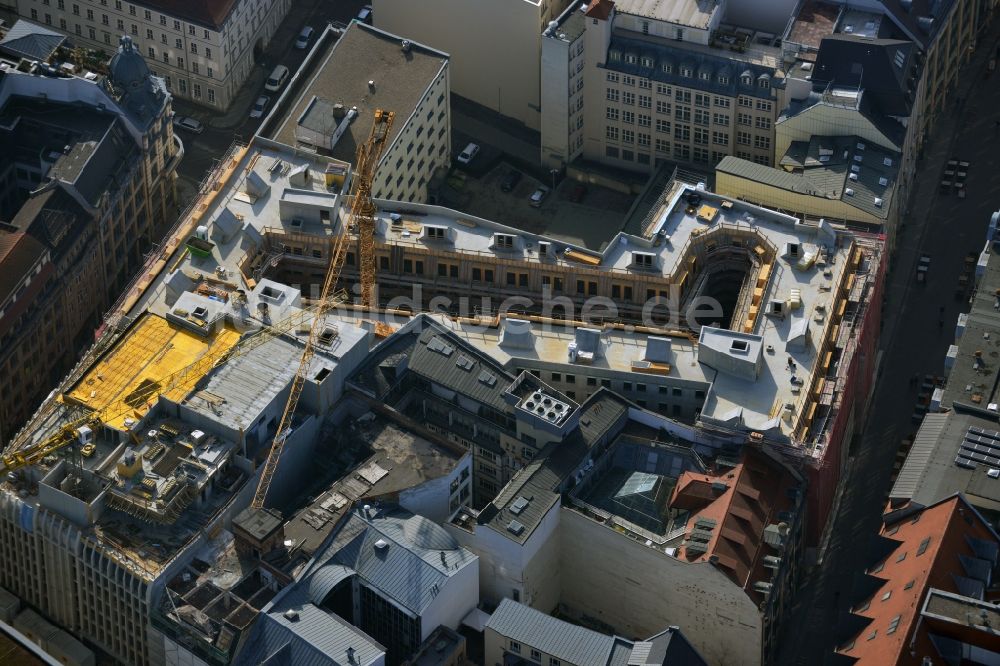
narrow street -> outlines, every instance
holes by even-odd
[[[854,443],[844,492],[823,564],[804,577],[794,604],[787,614],[777,664],[818,665],[844,639],[850,607],[864,601],[852,590],[865,569],[874,564],[869,554],[873,535],[877,533],[889,491],[896,450],[902,440],[916,431],[920,423],[913,419],[918,389],[909,382],[913,374],[943,376],[943,362],[948,346],[953,343],[958,313],[968,311],[968,299],[956,300],[955,291],[966,254],[981,251],[991,213],[1000,207],[1000,161],[996,149],[1000,141],[996,122],[1000,117],[1000,86],[986,74],[986,59],[993,53],[1000,34],[995,24],[981,40],[982,44],[960,78],[959,89],[937,125],[919,166],[908,218],[899,238],[899,248],[887,284],[883,322],[881,367],[865,432]],[[966,198],[940,193],[938,186],[945,163],[952,158],[970,161]],[[923,252],[932,256],[926,284],[915,281],[916,263]]]

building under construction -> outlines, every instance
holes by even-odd
[[[609,393],[630,418],[706,451],[752,446],[782,453],[808,477],[808,542],[817,543],[838,484],[849,439],[863,417],[873,375],[884,269],[880,241],[714,195],[696,183],[671,182],[637,234],[616,233],[601,252],[438,207],[378,200],[370,220],[359,220],[354,209],[360,189],[335,161],[267,141],[229,151],[197,200],[113,309],[102,337],[5,452],[0,505],[0,584],[121,663],[139,664],[167,661],[164,633],[150,631],[151,609],[160,613],[168,580],[182,600],[200,593],[175,580],[196,560],[212,563],[234,517],[250,505],[276,438],[282,446],[267,505],[287,506],[316,472],[311,459],[325,421],[342,419],[348,412],[344,398],[365,404],[435,443],[472,453],[474,502],[486,505],[553,440],[552,431],[572,442],[582,404],[598,411]],[[429,293],[410,304],[413,313],[429,306],[429,295],[523,297],[514,312],[407,314],[385,312],[386,299],[417,283]],[[228,627],[210,634],[227,647],[268,600],[249,589],[188,604]],[[639,476],[614,502],[661,507],[667,490]],[[328,305],[315,300],[342,257],[339,287],[358,296],[313,322]],[[367,311],[355,286],[364,252],[373,253],[379,289]],[[670,319],[700,298],[714,299],[721,309],[704,322]],[[266,510],[251,519],[271,545],[281,548],[281,519]],[[619,311],[582,320],[584,301],[601,295]],[[560,310],[546,312],[537,296],[562,295]],[[460,481],[445,501],[464,504]],[[645,307],[674,301],[643,322]]]

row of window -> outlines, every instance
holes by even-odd
[[[628,64],[638,64],[648,69],[653,69],[655,65],[653,58],[647,56],[639,57],[633,54],[624,54],[624,61]],[[729,85],[729,76],[722,72],[714,77],[709,71],[698,71],[697,78],[703,81],[710,81],[714,78],[719,85]],[[756,84],[760,89],[770,89],[770,76],[762,73],[756,80]],[[681,65],[676,71],[681,76],[688,78],[694,78],[694,71],[689,65]],[[750,86],[754,85],[754,78],[749,73],[740,77],[741,85]],[[611,50],[608,57],[611,62],[622,62],[622,55],[619,51]],[[672,63],[664,63],[659,67],[664,74],[673,74],[675,69]],[[636,80],[633,76],[623,75],[625,84],[635,85]],[[608,78],[610,81],[613,74],[618,81],[618,73],[609,71]],[[643,87],[642,81],[649,81],[644,77],[639,77],[640,87]]]
[[[541,653],[533,647],[530,651],[531,659],[540,664],[541,662]],[[517,654],[521,654],[521,644],[512,640],[510,642],[510,651]],[[549,666],[561,666],[560,660],[554,657],[550,657],[548,662]]]
[[[639,393],[646,394],[658,394],[662,396],[670,395],[675,398],[684,398],[684,390],[678,387],[656,386],[657,391],[651,390],[655,388],[642,383],[635,383],[627,381],[619,382],[621,387],[614,387],[611,379],[599,379],[592,377],[586,377],[586,386],[595,389],[599,386],[629,394]],[[648,401],[643,398],[638,398],[634,400],[641,408],[650,408],[662,413],[669,413],[674,416],[682,416],[683,406],[677,402]],[[577,392],[572,389],[563,391],[567,397],[573,400],[577,400]],[[694,395],[697,400],[705,400],[705,390],[694,390]],[[572,375],[566,375],[566,383],[576,385],[576,377]],[[553,382],[560,382],[561,373],[550,373]],[[541,373],[537,370],[531,369],[527,371],[536,377],[541,378]],[[584,394],[589,395],[590,391]]]
[[[677,161],[693,161],[706,164],[716,164],[729,154],[721,151],[710,151],[706,148],[679,143],[673,145],[673,159]],[[648,165],[651,161],[650,154],[609,145],[605,149],[605,157]],[[771,159],[769,155],[754,155],[741,151],[737,151],[735,156],[767,166],[771,165]],[[671,145],[669,141],[662,139],[655,139],[655,152],[659,155],[669,155],[671,151]],[[657,166],[667,158],[657,156],[653,162]]]
[[[620,91],[616,88],[608,87],[606,91],[606,101],[631,105],[637,105],[641,108],[651,108],[653,99],[649,96],[643,95],[636,95],[628,91]],[[739,97],[739,105],[744,108],[755,108],[759,111],[770,112],[773,107],[772,102],[745,97]],[[672,106],[670,102],[657,99],[655,103],[657,113],[670,115]],[[694,105],[703,109],[709,108],[709,96],[698,93],[694,97]],[[679,104],[691,104],[691,94],[686,91],[678,91],[674,99]],[[731,103],[728,99],[720,97],[714,97],[714,106],[721,108],[729,108]],[[696,109],[694,111],[695,117],[703,119],[704,124],[708,124],[710,115],[707,110]],[[685,107],[678,106],[673,111],[677,114],[685,114],[690,117],[692,109]],[[714,116],[724,116],[728,124],[728,115],[715,113]],[[749,117],[748,113],[739,115]]]
[[[183,32],[181,21],[174,19],[169,19],[172,23],[173,31]],[[138,16],[136,5],[128,4],[128,12],[129,16]],[[160,14],[158,18],[160,26],[168,26],[168,16]],[[187,31],[190,36],[197,36],[196,25],[187,25]],[[143,19],[150,22],[153,20],[151,11],[147,9],[143,11]],[[124,11],[122,0],[114,0],[114,8],[119,11]],[[65,0],[55,0],[58,10],[65,10]],[[73,15],[80,15],[80,5],[73,3],[72,8]],[[202,39],[210,39],[210,31],[202,28]],[[92,9],[86,9],[88,19],[93,20],[94,15]],[[51,0],[41,0],[41,4],[45,6],[51,6]],[[107,15],[103,15],[102,21],[105,25],[109,25]],[[108,0],[100,0],[100,6],[108,6]],[[123,21],[118,21],[120,27]],[[133,29],[133,34],[137,33]]]
[[[650,386],[644,383],[636,383],[624,380],[621,384],[621,391],[628,393],[636,392],[641,393],[654,393],[653,389],[656,389],[655,393],[665,396],[669,395],[675,398],[685,398],[685,392],[684,388],[659,385]],[[579,384],[577,375],[558,372],[549,372],[548,381],[575,385]],[[585,386],[595,388],[599,385],[605,388],[613,388],[611,379],[601,379],[591,376],[582,376]],[[705,397],[705,391],[697,388],[693,393],[695,399],[702,401]],[[542,378],[538,370],[529,370],[529,372],[538,378]]]
[[[650,134],[641,132],[637,133],[632,130],[607,124],[605,138],[610,141],[646,146],[650,145]],[[722,131],[712,131],[699,127],[693,127],[693,140],[695,144],[729,146],[729,133]],[[759,150],[769,150],[771,145],[769,136],[757,135],[744,131],[737,131],[737,144],[742,145],[752,145]],[[677,123],[674,127],[674,140],[687,142],[692,140],[692,126]],[[657,120],[656,131],[660,133],[670,134],[670,124],[666,121]],[[660,146],[661,139],[657,139],[657,146]]]
[[[215,104],[216,100],[216,92],[214,88],[210,86],[206,86],[204,90],[205,98],[209,104]],[[203,99],[203,89],[200,83],[194,83],[190,88],[194,99]],[[178,88],[178,92],[183,95],[187,95],[189,88],[188,81],[182,78],[177,80]],[[172,93],[174,90],[172,77],[168,75],[162,75],[168,91],[169,89]],[[156,72],[152,71],[153,76],[162,76]]]

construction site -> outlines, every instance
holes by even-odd
[[[58,387],[4,453],[0,514],[0,548],[12,565],[0,573],[0,585],[122,663],[160,663],[168,650],[196,645],[215,661],[231,657],[234,643],[279,589],[295,580],[296,566],[253,564],[274,549],[301,564],[358,501],[387,501],[443,523],[464,505],[487,505],[550,440],[538,433],[576,428],[576,421],[541,423],[532,395],[552,397],[570,413],[601,390],[615,392],[650,429],[668,428],[687,445],[710,451],[762,448],[777,451],[809,479],[807,542],[817,544],[835,495],[849,440],[863,412],[871,384],[884,268],[880,240],[714,195],[701,184],[672,180],[636,234],[616,233],[599,252],[435,206],[372,200],[372,181],[394,121],[394,113],[376,110],[353,167],[266,141],[233,148],[109,314],[96,345]],[[622,447],[572,500],[624,520],[642,533],[686,539],[687,511],[672,500],[678,475],[706,471],[693,452],[668,471],[632,468]],[[355,456],[327,448],[329,427],[370,411],[403,430],[374,437]],[[709,299],[720,306],[707,320],[679,316]],[[202,637],[169,647],[180,626],[195,627]],[[588,317],[584,305],[598,297],[616,309]],[[452,305],[424,315],[432,297],[451,297]],[[558,310],[546,310],[539,295],[560,297]],[[520,306],[500,308],[502,298],[521,297]],[[457,305],[464,298],[482,303],[470,312]],[[392,298],[412,296],[407,307],[389,306]],[[240,553],[240,533],[256,541]]]
[[[245,290],[229,284],[224,265],[202,272],[190,270],[190,264],[203,265],[213,247],[199,218],[216,199],[217,189],[240,170],[225,160],[189,216],[176,227],[160,256],[154,256],[110,316],[102,338],[15,439],[4,455],[3,529],[0,536],[12,560],[28,566],[44,540],[56,539],[31,581],[16,566],[4,573],[2,585],[126,664],[151,661],[145,628],[154,599],[159,598],[167,574],[221,531],[251,497],[254,510],[262,510],[286,440],[305,440],[296,455],[304,463],[320,424],[341,393],[334,387],[341,362],[365,354],[367,334],[353,327],[327,323],[326,310],[333,305],[346,235],[337,235],[323,291],[310,309],[279,284],[244,282]],[[370,198],[371,176],[392,123],[392,113],[379,113],[369,141],[359,152],[359,164],[370,172],[357,174],[353,199],[359,219],[374,208]],[[276,386],[261,386],[261,360],[273,356],[279,343],[299,358],[295,374]],[[54,579],[79,570],[51,559],[84,559],[93,572],[62,586]],[[176,292],[178,283],[187,280],[186,288],[153,307],[150,301],[162,289]],[[241,174],[254,184],[257,155],[252,156]],[[223,372],[227,388],[212,392],[211,375]],[[94,612],[96,600],[105,600],[120,612]],[[301,397],[315,419],[303,419],[297,412]],[[232,407],[256,424],[224,417]],[[289,474],[305,473],[285,458]],[[317,193],[331,207],[337,198]],[[236,149],[232,159],[245,157],[246,149]],[[250,391],[240,389],[240,380],[252,382]],[[230,232],[220,221],[213,228]]]

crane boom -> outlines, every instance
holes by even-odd
[[[358,224],[360,241],[362,298],[362,304],[369,308],[374,290],[375,269],[374,246],[374,221],[375,207],[371,197],[372,182],[394,119],[394,112],[377,109],[368,139],[358,147],[353,185],[354,195],[348,217],[344,220],[341,231],[331,242],[333,246],[330,263],[325,276],[319,301],[296,373],[292,381],[288,399],[262,471],[252,504],[254,509],[263,509],[270,484],[276,471],[283,448],[291,431],[292,419],[303,390],[308,370],[315,353],[315,347],[319,334],[323,331],[325,315],[334,306],[333,290],[338,282],[349,244],[349,229]]]

